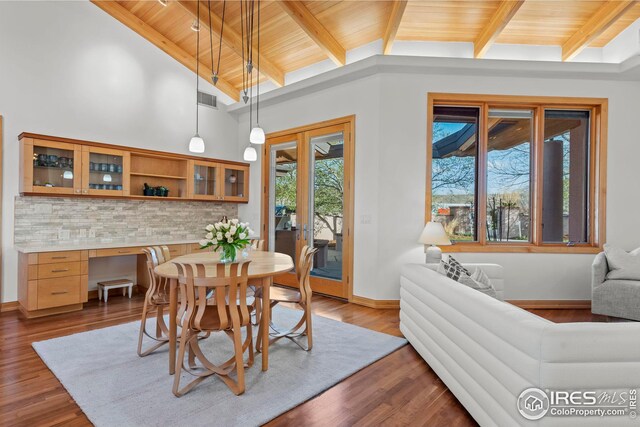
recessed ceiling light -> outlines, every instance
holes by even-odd
[[[198,20],[194,20],[191,26],[191,30],[197,32],[201,31],[200,30],[200,26]]]
[[[161,5],[166,7],[168,4],[168,0],[158,0],[158,1]]]

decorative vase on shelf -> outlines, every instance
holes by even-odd
[[[242,254],[244,249],[250,244],[249,235],[253,233],[247,223],[242,223],[237,219],[233,219],[227,222],[218,222],[214,224],[210,224],[205,227],[206,234],[204,239],[199,242],[201,249],[210,248],[215,252],[220,252],[220,262],[225,263],[231,263],[236,261],[239,250]]]

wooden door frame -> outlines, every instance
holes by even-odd
[[[267,142],[262,149],[262,171],[261,182],[262,186],[261,207],[261,221],[260,228],[263,239],[268,240],[269,224],[270,213],[268,199],[270,166],[267,162],[270,146],[278,143],[285,142],[288,136],[290,141],[300,141],[300,138],[304,138],[304,133],[311,132],[323,128],[339,125],[345,125],[344,176],[343,242],[343,282],[346,286],[343,297],[349,301],[353,301],[353,281],[354,211],[355,156],[355,115],[351,115],[267,134]],[[297,153],[299,159],[309,154],[305,146],[301,153]],[[307,222],[307,206],[305,205],[302,214]]]

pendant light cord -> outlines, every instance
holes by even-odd
[[[257,95],[256,116],[256,123],[259,127],[259,113],[260,91],[260,33],[260,17],[261,13],[260,0],[257,0],[258,4],[258,18],[257,41],[257,74],[258,72],[257,79]]]
[[[223,6],[222,17],[221,28],[219,44],[218,60],[217,63],[216,72],[219,76],[220,71],[221,53],[223,37],[224,27],[225,18],[226,6],[226,0],[223,0]],[[210,15],[210,20],[211,18],[211,13]]]
[[[196,135],[200,134],[199,133],[199,105],[198,101],[199,95],[199,45],[200,23],[200,15],[199,0],[197,2],[197,35],[196,70]]]

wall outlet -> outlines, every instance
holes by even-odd
[[[371,224],[372,220],[372,219],[371,215],[365,214],[367,215],[361,215],[361,224]]]
[[[69,240],[70,238],[70,230],[59,229],[58,232],[58,240]]]
[[[94,229],[90,229],[89,232],[89,238],[94,238],[96,237],[96,233]]]
[[[87,230],[85,229],[79,229],[78,232],[78,237],[81,238],[86,238],[87,236]]]

